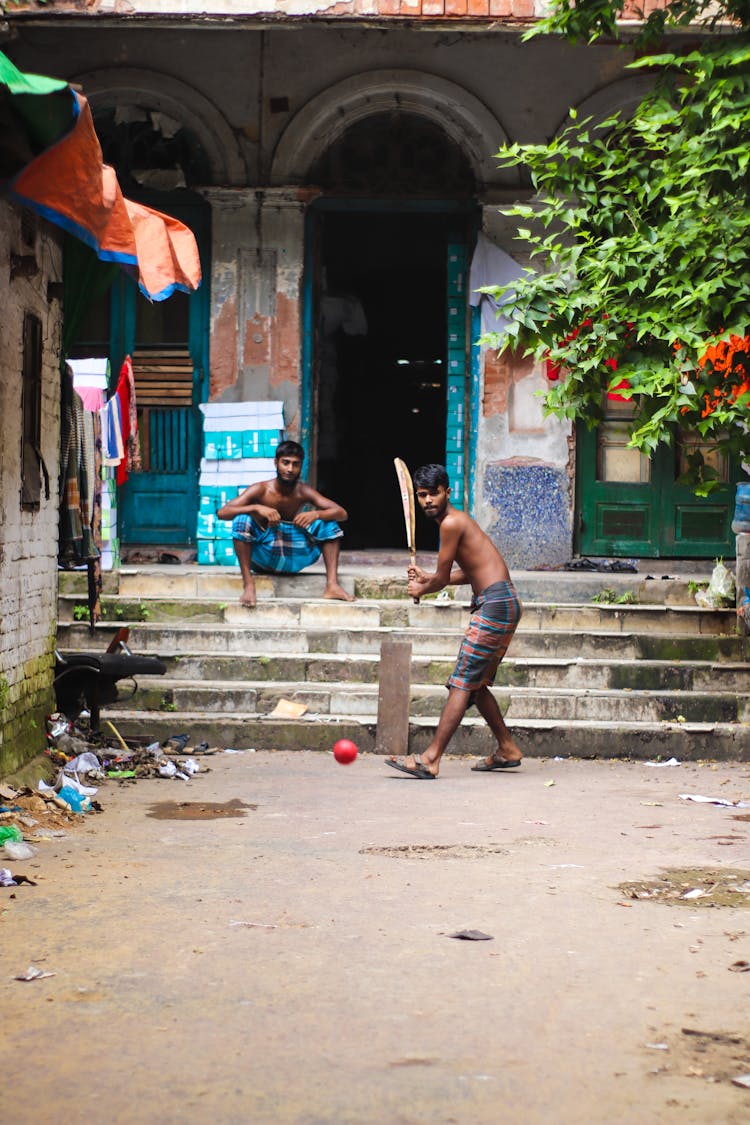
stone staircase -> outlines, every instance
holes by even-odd
[[[323,576],[317,567],[295,578],[259,577],[256,610],[239,606],[240,578],[236,568],[185,566],[129,566],[105,576],[104,619],[92,633],[82,617],[85,600],[85,574],[60,572],[58,649],[103,652],[118,628],[129,625],[132,652],[159,656],[168,665],[165,677],[143,677],[131,699],[126,681],[120,684],[121,698],[102,713],[124,734],[162,739],[186,730],[193,741],[240,748],[329,750],[336,738],[351,737],[364,752],[375,749],[380,645],[385,638],[412,642],[410,751],[426,747],[446,696],[443,684],[450,673],[467,616],[468,588],[460,588],[446,605],[427,598],[416,607],[406,595],[398,566],[343,566],[341,583],[358,596],[353,604],[322,600]],[[632,574],[522,572],[513,576],[524,604],[524,616],[497,678],[495,693],[509,725],[527,755],[552,756],[750,760],[750,674],[748,638],[738,635],[735,612],[698,609],[685,579],[645,579]],[[449,747],[452,753],[483,754],[492,746],[483,722],[471,710]],[[592,604],[591,597],[604,587],[637,599],[639,604]],[[291,701],[307,708],[299,719],[272,715],[281,701]]]

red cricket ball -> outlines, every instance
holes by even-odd
[[[333,753],[334,757],[339,764],[351,764],[356,758],[358,754],[358,747],[352,740],[344,738],[337,741],[333,747]]]

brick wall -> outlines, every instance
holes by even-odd
[[[400,17],[433,19],[502,19],[527,21],[547,14],[548,6],[546,0],[245,0],[112,0],[47,0],[44,12],[57,11],[91,16],[107,14],[168,16],[176,19],[194,17],[232,17],[239,18],[251,16],[293,17],[314,16],[359,18],[374,17]],[[664,7],[666,0],[631,0],[624,11],[625,19],[638,19],[642,10],[647,14],[656,9]],[[14,7],[8,15],[34,5],[17,0],[19,7]]]
[[[43,750],[45,743],[44,716],[54,709],[52,686],[56,621],[58,513],[57,488],[59,445],[59,409],[60,301],[47,301],[47,282],[62,279],[60,244],[52,228],[10,204],[0,200],[0,260],[12,265],[0,273],[0,462],[3,471],[0,477],[0,777],[8,774]],[[50,476],[50,499],[46,500],[43,486],[39,511],[22,511],[20,500],[21,468],[21,400],[24,314],[31,311],[41,319],[43,336],[42,429],[41,451]],[[21,272],[13,277],[14,255],[22,256],[14,262]]]

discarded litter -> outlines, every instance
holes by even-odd
[[[738,972],[750,972],[750,962],[744,960],[740,960],[735,962],[729,966],[729,971]]]
[[[451,938],[470,941],[477,941],[494,940],[492,936],[484,933],[478,930],[463,930],[447,935]]]
[[[656,1050],[660,1050],[669,1051],[669,1046],[665,1043],[646,1043],[645,1046],[646,1048]]]
[[[750,1074],[744,1074],[746,1075],[736,1076],[731,1080],[734,1085],[744,1088],[750,1088]]]
[[[18,885],[14,879],[11,871],[7,868],[0,868],[0,887],[18,886]]]
[[[652,767],[669,767],[680,766],[681,762],[673,757],[668,760],[663,762],[653,761],[647,761],[644,765]]]
[[[37,853],[35,848],[23,841],[10,840],[6,840],[3,849],[7,857],[13,860],[20,861],[33,858]]]
[[[708,587],[698,589],[694,595],[696,604],[703,608],[720,608],[734,605],[736,596],[734,576],[721,560],[717,560],[712,572]]]
[[[88,797],[82,794],[70,785],[66,784],[57,792],[57,800],[70,808],[71,811],[82,814],[91,810],[91,803]]]
[[[703,897],[706,892],[698,888],[685,892],[681,897],[688,900],[695,899]]]
[[[706,803],[726,807],[741,808],[750,807],[750,802],[738,801],[734,802],[724,799],[700,795],[690,794],[680,794],[680,799],[700,803]]]
[[[555,781],[551,779],[546,781],[545,781],[544,785],[546,786],[544,787],[552,787],[555,785]]]
[[[307,705],[302,703],[282,698],[283,699],[279,699],[274,709],[270,712],[269,717],[293,718],[300,718],[307,710]]]
[[[0,828],[0,845],[4,845],[6,841],[23,841],[23,835],[18,827],[11,825],[2,825]]]
[[[57,974],[53,972],[48,972],[32,965],[30,965],[25,972],[16,976],[15,979],[21,981],[31,981],[55,976]]]

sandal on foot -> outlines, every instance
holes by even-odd
[[[492,772],[498,770],[513,768],[521,765],[522,759],[517,759],[513,760],[498,758],[493,756],[491,764],[487,764],[484,759],[471,768],[472,772]]]
[[[430,772],[423,764],[418,755],[414,755],[415,767],[409,767],[403,761],[387,758],[385,760],[387,765],[408,775],[416,779],[432,780],[436,780],[436,775]]]

